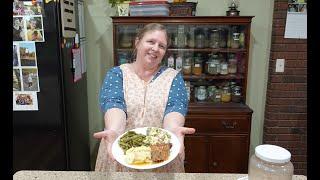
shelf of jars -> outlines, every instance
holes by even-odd
[[[214,80],[223,79],[227,80],[240,79],[244,79],[244,76],[243,75],[239,73],[234,73],[236,74],[219,75],[209,75],[205,74],[197,75],[183,75],[184,79],[185,80],[189,81],[202,80]]]
[[[223,48],[215,49],[210,48],[200,49],[188,48],[180,49],[176,49],[170,48],[169,47],[168,52],[176,53],[174,52],[204,52],[221,53],[246,53],[247,51],[247,50],[242,48],[242,49]],[[122,52],[120,51],[126,52],[130,52],[134,50],[130,48],[117,48],[117,51]]]

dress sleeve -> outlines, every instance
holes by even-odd
[[[178,73],[174,79],[171,86],[165,112],[164,115],[164,116],[169,113],[172,112],[176,112],[181,113],[184,117],[187,113],[188,107],[188,97],[187,92],[183,78],[181,74],[182,73]]]
[[[121,69],[118,67],[112,67],[107,73],[103,82],[102,86],[100,90],[99,104],[100,104],[101,111],[105,113],[108,109],[114,108],[118,108],[124,110],[122,111],[126,112],[126,106],[124,98],[123,87],[123,77]]]

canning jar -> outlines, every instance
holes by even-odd
[[[230,102],[231,100],[231,94],[230,87],[228,86],[224,86],[222,89],[221,98],[221,102]]]
[[[211,101],[214,101],[216,89],[217,89],[216,86],[212,85],[210,86],[208,86],[207,91],[208,95],[207,99]]]
[[[231,87],[232,94],[231,97],[232,102],[234,102],[239,103],[241,100],[241,87],[239,86],[235,86]]]
[[[215,93],[213,101],[215,103],[220,103],[221,101],[221,89],[217,88],[215,91]]]
[[[189,32],[187,35],[187,43],[188,47],[193,48],[195,47],[195,27],[190,27]]]
[[[213,29],[210,31],[209,46],[212,48],[219,48],[220,36],[219,30],[217,29]]]
[[[196,39],[195,46],[197,48],[203,48],[205,47],[206,37],[205,39],[205,34],[202,28],[201,30],[200,27],[197,31],[196,35]]]
[[[279,146],[267,144],[263,144],[265,145],[260,145],[255,148],[255,154],[252,155],[249,162],[248,179],[252,179],[267,180],[271,179],[274,180],[292,180],[293,173],[294,167],[290,161],[291,157],[291,153],[287,150]]]
[[[185,85],[187,92],[189,102],[190,100],[191,90],[191,86],[190,81],[185,81]]]
[[[176,39],[177,39],[176,43],[176,47],[180,48],[184,48],[186,45],[187,37],[185,33],[185,30],[184,25],[179,25],[178,27]]]
[[[227,32],[225,28],[222,28],[218,31],[220,31],[220,36],[219,47],[224,48],[227,46]]]
[[[218,57],[218,55],[214,54],[215,55],[211,55],[211,59],[209,59],[208,64],[208,74],[213,75],[217,75],[220,71],[220,63]]]
[[[207,96],[207,91],[205,86],[199,86],[196,91],[196,98],[198,101],[202,101],[206,100]]]
[[[192,71],[191,62],[191,58],[192,57],[188,56],[184,59],[183,66],[183,74],[186,75],[190,75]]]
[[[202,65],[201,55],[199,54],[195,57],[194,62],[192,69],[192,74],[195,75],[201,75],[202,73],[202,68],[203,70]]]
[[[224,61],[220,63],[221,67],[220,65],[220,74],[223,75],[227,75],[228,73],[228,63],[225,61]]]
[[[231,48],[235,48],[236,49],[240,47],[240,38],[239,40],[240,33],[233,33],[232,36],[231,44]]]
[[[173,68],[175,67],[175,61],[173,55],[170,55],[167,60],[167,65],[168,67]]]
[[[235,54],[231,54],[229,55],[228,64],[228,73],[229,73],[233,74],[237,72],[237,60],[234,55]]]
[[[119,65],[124,64],[128,62],[129,62],[128,55],[128,53],[124,52],[119,52],[118,55],[118,61]]]

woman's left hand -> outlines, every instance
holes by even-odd
[[[181,146],[179,154],[182,155],[184,152],[184,138],[185,134],[191,134],[195,133],[195,129],[193,128],[191,128],[178,126],[176,127],[174,127],[169,130],[176,135],[179,141]]]

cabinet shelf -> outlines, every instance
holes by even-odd
[[[200,48],[202,49],[196,48],[198,49],[194,48],[185,48],[181,49],[169,48],[168,51],[175,52],[182,52],[180,51],[185,52],[185,51],[190,52],[208,52],[219,53],[217,52],[224,53],[246,53],[246,49],[240,49],[224,48]]]
[[[244,76],[242,74],[238,73],[234,74],[220,75],[211,75],[203,74],[199,76],[195,75],[183,75],[184,79],[184,80],[188,81],[205,80],[240,80],[244,79]]]
[[[223,48],[214,49],[212,48],[204,48],[200,49],[190,48],[177,49],[173,48],[169,48],[168,51],[171,52],[208,52],[219,53],[217,52],[224,53],[246,53],[247,51],[247,50],[242,48],[242,49]],[[116,48],[116,50],[120,52],[124,52],[133,51],[133,49],[131,48]]]

